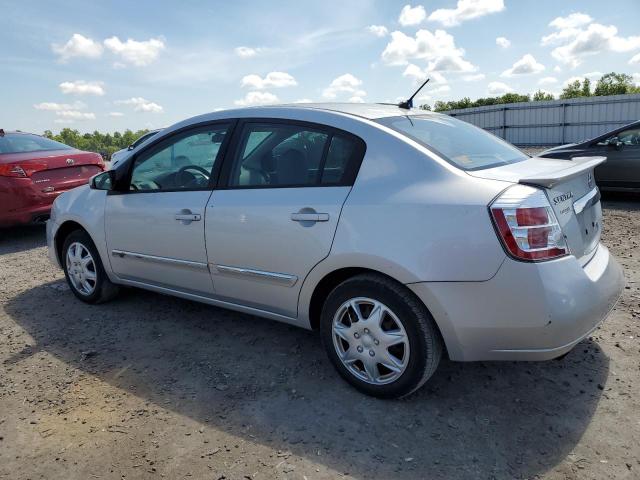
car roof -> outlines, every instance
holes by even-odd
[[[426,110],[416,109],[404,109],[400,108],[395,104],[371,103],[296,103],[292,104],[272,105],[265,106],[249,107],[242,110],[254,110],[280,108],[284,108],[309,109],[336,112],[373,120],[389,117],[413,115],[426,115],[424,114],[439,115]]]

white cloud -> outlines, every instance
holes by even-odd
[[[165,49],[165,45],[163,39],[151,39],[144,41],[138,41],[128,38],[126,42],[122,42],[117,36],[114,36],[103,41],[104,46],[116,55],[120,56],[123,62],[129,64],[136,66],[146,66],[154,62],[158,57],[161,51]]]
[[[640,64],[640,53],[638,53],[631,58],[628,63],[631,65],[633,65]]]
[[[477,81],[479,81],[485,79],[485,74],[479,73],[477,74],[466,75],[462,77],[464,81],[472,82]]]
[[[553,70],[554,72],[559,73],[563,70],[562,69],[560,66],[556,65]]]
[[[538,83],[540,85],[547,85],[557,83],[557,78],[550,76],[546,77],[544,77],[539,80]]]
[[[403,73],[403,76],[412,78],[414,81],[414,83],[422,82],[429,78],[430,80],[429,84],[446,84],[447,82],[446,78],[440,73],[436,71],[428,71],[428,69],[422,69],[418,66],[414,64],[409,64]]]
[[[350,103],[364,103],[364,99],[361,97],[357,96],[353,96],[346,100]]]
[[[420,6],[413,7],[408,4],[403,7],[399,16],[398,21],[402,26],[409,26],[418,25],[426,19],[426,12],[423,6],[419,5]]]
[[[259,91],[251,91],[246,94],[244,98],[233,102],[239,106],[251,106],[258,105],[273,104],[279,102],[278,97],[272,93]]]
[[[626,52],[640,49],[640,36],[623,37],[618,35],[618,29],[612,25],[607,26],[597,23],[590,23],[594,20],[588,15],[580,13],[575,13],[565,17],[559,17],[553,20],[549,26],[558,30],[544,37],[540,40],[542,45],[560,45],[552,50],[551,54],[554,59],[572,68],[576,68],[583,62],[584,58],[606,52]]]
[[[234,49],[235,54],[240,57],[243,58],[250,58],[255,56],[259,54],[263,49],[259,48],[255,48],[243,46],[239,46]]]
[[[362,84],[362,81],[350,73],[346,73],[334,79],[328,87],[324,89],[322,95],[324,98],[333,100],[341,93],[347,93],[352,95],[349,101],[353,102],[355,97],[363,98],[367,93],[359,88]]]
[[[448,85],[443,85],[429,91],[430,94],[443,94],[447,93],[451,91],[451,87]]]
[[[566,86],[576,81],[576,80],[582,82],[586,78],[592,81],[596,81],[603,76],[602,72],[595,71],[593,72],[589,72],[581,75],[573,76],[567,79],[563,83],[563,85]]]
[[[434,71],[470,72],[478,69],[464,58],[464,50],[456,47],[454,37],[443,30],[437,30],[433,33],[422,28],[412,37],[408,36],[402,32],[398,31],[392,32],[390,41],[385,48],[382,54],[382,60],[389,65],[405,65],[414,59],[429,60],[428,71]]]
[[[313,100],[306,98],[301,98],[303,99],[299,99],[293,102],[294,103],[298,104],[313,103]]]
[[[81,34],[75,33],[64,45],[52,44],[52,50],[59,56],[59,60],[63,63],[74,57],[93,58],[91,59],[99,58],[102,54],[103,48],[100,44],[89,38],[85,37]]]
[[[63,94],[86,95],[94,95],[101,96],[105,95],[104,83],[99,81],[88,82],[80,80],[78,81],[68,82],[63,82],[58,85]]]
[[[113,112],[109,112],[108,115],[110,117],[123,117],[124,115],[124,113],[115,111]]]
[[[497,46],[498,46],[504,49],[508,48],[511,46],[511,42],[505,37],[497,37],[495,41]]]
[[[76,110],[81,110],[87,107],[87,105],[81,101],[77,101],[72,104],[63,104],[51,102],[43,102],[38,104],[34,104],[33,107],[38,110],[51,111]]]
[[[389,32],[388,31],[387,27],[379,25],[371,25],[367,27],[367,30],[374,35],[378,37],[383,37],[387,36]]]
[[[455,9],[440,9],[436,10],[429,16],[428,20],[439,22],[445,26],[449,27],[459,25],[461,22],[504,10],[504,0],[458,0],[457,5]]]
[[[489,94],[496,95],[500,95],[514,91],[511,87],[504,83],[500,82],[490,82],[488,85],[488,90]]]
[[[577,28],[587,24],[591,23],[593,19],[589,15],[582,13],[577,12],[571,14],[566,17],[558,17],[553,20],[549,23],[549,26],[560,30],[571,28]]]
[[[297,85],[295,78],[286,72],[279,72],[270,72],[263,78],[255,74],[248,75],[242,78],[241,86],[259,90],[272,87],[277,88],[288,87]]]
[[[96,118],[94,113],[88,112],[82,112],[74,110],[63,110],[61,111],[55,111],[56,115],[64,119],[71,120],[92,120]]]
[[[115,104],[120,105],[130,105],[134,107],[134,111],[138,112],[161,113],[163,112],[163,107],[158,104],[145,99],[141,97],[134,97],[124,100],[119,100],[114,102]]]
[[[545,66],[538,62],[531,54],[525,54],[521,59],[515,62],[511,68],[504,71],[501,75],[503,77],[509,77],[521,75],[537,74],[545,70]]]

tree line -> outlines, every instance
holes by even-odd
[[[602,76],[597,82],[593,90],[590,79],[576,80],[566,85],[558,99],[568,99],[572,98],[640,93],[640,86],[635,85],[630,75],[612,72]],[[472,101],[469,97],[465,97],[460,100],[448,101],[436,101],[432,109],[437,112],[459,109],[500,104],[551,100],[555,100],[555,95],[539,90],[532,95],[528,94],[508,93],[501,96],[481,98]],[[431,105],[425,104],[418,107],[425,110],[432,110]]]
[[[78,130],[67,128],[63,128],[59,134],[54,134],[49,130],[44,131],[44,136],[51,139],[65,144],[81,150],[88,151],[97,152],[101,154],[105,160],[108,160],[114,152],[129,146],[138,138],[149,131],[148,129],[133,131],[128,129],[121,133],[117,132],[104,134],[97,131],[90,133],[81,134]]]

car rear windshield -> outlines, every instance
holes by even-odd
[[[483,130],[468,123],[443,115],[426,115],[422,116],[403,116],[383,118],[376,121],[381,124],[386,126],[419,143],[459,168],[466,170],[476,170],[490,168],[517,162],[527,159],[527,155],[503,140]]]
[[[22,134],[6,134],[0,138],[0,154],[7,153],[24,153],[54,150],[67,150],[72,149],[72,147],[41,136],[29,134]]]

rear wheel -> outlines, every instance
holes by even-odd
[[[372,274],[363,274],[345,281],[330,293],[323,308],[320,327],[323,343],[332,362],[342,377],[362,392],[382,398],[393,398],[407,395],[415,391],[426,382],[437,368],[442,353],[442,341],[434,321],[426,308],[409,290],[388,278]]]
[[[105,272],[99,255],[93,242],[87,233],[81,230],[77,230],[70,233],[64,241],[62,251],[62,261],[66,279],[74,295],[84,302],[93,304],[108,301],[118,293],[118,287],[109,280]]]

